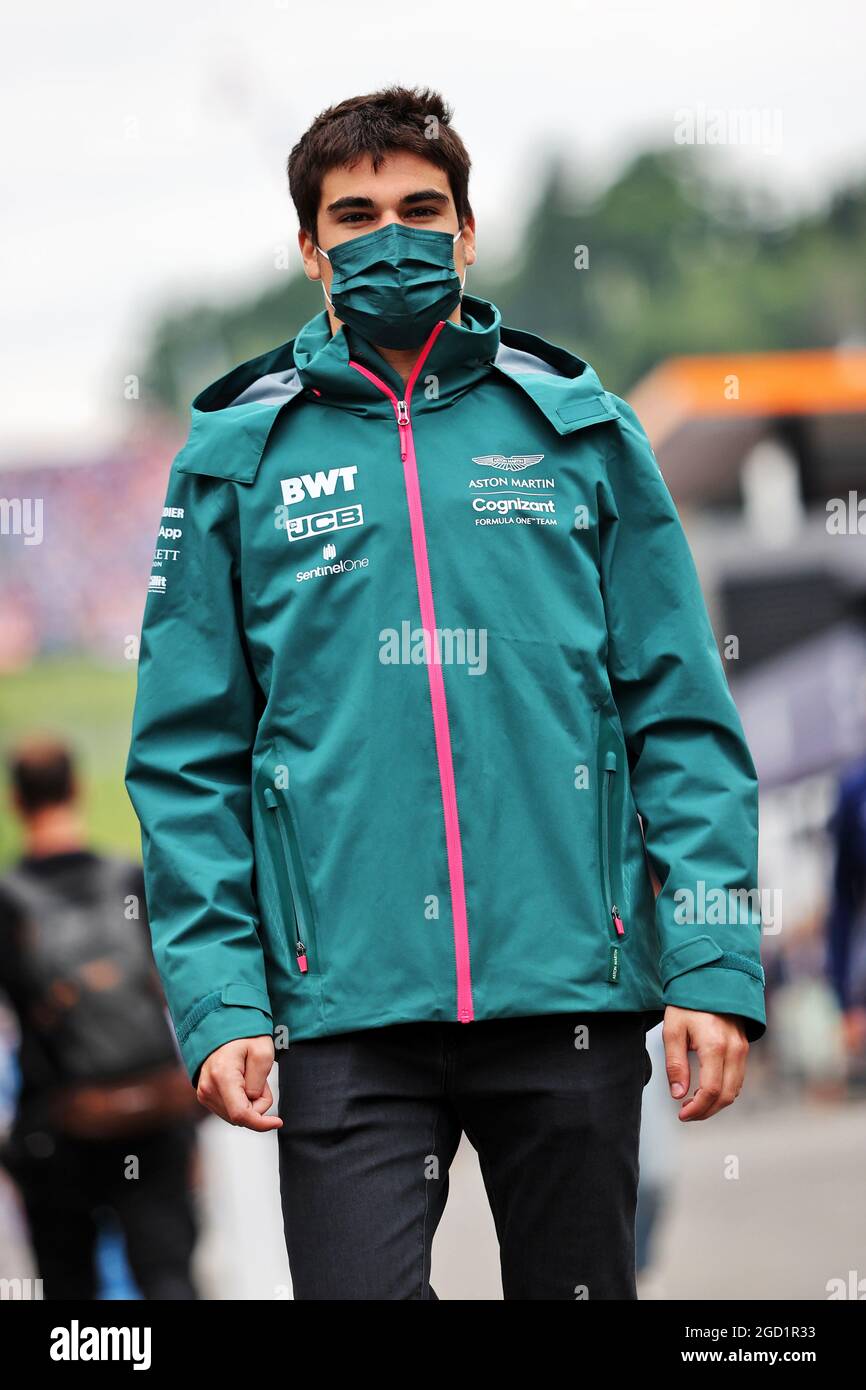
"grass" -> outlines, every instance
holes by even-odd
[[[140,851],[138,825],[123,783],[135,692],[136,666],[132,661],[124,668],[103,666],[85,657],[64,657],[44,659],[22,672],[4,675],[0,683],[0,753],[4,754],[20,737],[34,733],[49,733],[67,739],[77,755],[84,796],[84,810],[90,840],[95,847],[138,856]],[[0,813],[0,866],[6,867],[20,850],[20,838],[6,795]]]

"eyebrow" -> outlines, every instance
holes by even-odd
[[[368,197],[352,195],[345,195],[327,206],[326,211],[332,213],[348,209],[374,209],[373,200]],[[442,204],[447,204],[449,200],[447,195],[438,189],[427,189],[408,194],[401,198],[400,202],[405,205],[413,205],[423,202],[436,202]]]

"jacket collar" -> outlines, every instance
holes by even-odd
[[[300,400],[316,401],[358,414],[390,416],[393,408],[385,394],[350,364],[353,360],[368,368],[401,397],[404,389],[401,378],[368,342],[344,326],[333,336],[324,310],[302,327],[296,338],[231,370],[196,396],[192,404],[190,433],[174,464],[180,470],[252,484],[275,422],[283,409]],[[500,373],[529,398],[559,435],[568,435],[584,427],[617,419],[616,401],[605,392],[594,370],[585,361],[533,334],[504,327],[495,304],[465,294],[461,324],[446,321],[427,355],[412,406],[413,413],[432,411],[452,403],[492,372]],[[435,378],[435,393],[423,388]]]
[[[406,391],[402,379],[369,342],[345,325],[332,337],[327,315],[324,311],[302,328],[294,345],[294,362],[304,386],[325,403],[361,414],[392,414],[392,406],[381,390],[362,373],[351,368],[352,361],[361,364],[387,384],[400,399]],[[500,311],[491,303],[465,294],[462,301],[462,321],[458,324],[447,319],[424,360],[421,382],[436,378],[436,390],[432,397],[422,390],[412,402],[413,412],[450,403],[471,388],[492,369],[500,341]]]

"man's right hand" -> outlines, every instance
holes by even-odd
[[[267,1080],[275,1058],[272,1036],[264,1035],[229,1042],[210,1053],[200,1070],[197,1094],[200,1103],[231,1124],[262,1132],[280,1128],[283,1122],[278,1116],[265,1114],[273,1104],[273,1095]]]

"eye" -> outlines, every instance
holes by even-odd
[[[418,207],[416,208],[410,208],[407,213],[407,217],[413,218],[434,216],[439,214],[439,209],[431,207]]]
[[[370,219],[370,214],[362,211],[354,211],[341,216],[339,220],[342,224],[352,224]]]

